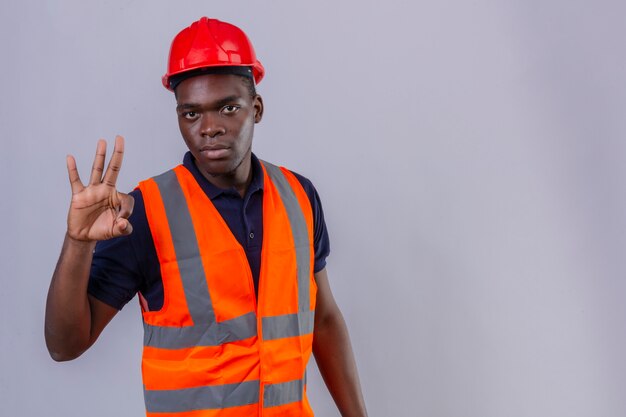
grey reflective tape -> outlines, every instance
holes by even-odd
[[[298,336],[313,333],[314,323],[314,311],[308,311],[278,316],[264,317],[262,319],[262,334],[263,340],[272,340],[282,338]]]
[[[195,324],[204,323],[215,323],[215,317],[208,289],[192,219],[181,187],[174,171],[171,170],[153,178],[158,186],[161,195],[170,229],[186,300],[189,312]]]
[[[174,413],[198,410],[227,408],[258,403],[259,397],[259,381],[247,381],[242,383],[207,386],[174,390],[144,390],[144,397],[146,405],[146,411],[153,413]]]
[[[271,407],[283,405],[299,401],[302,401],[304,393],[304,380],[302,379],[282,383],[272,384],[267,384],[264,389],[264,393],[263,398],[264,400],[263,407]]]
[[[154,326],[144,322],[144,346],[166,349],[178,349],[189,348],[197,346],[218,346],[225,343],[243,340],[257,335],[257,324],[256,315],[253,311],[244,315],[226,321],[183,327],[172,327]]]
[[[298,294],[298,311],[303,312],[310,310],[310,290],[309,286],[310,268],[310,244],[307,226],[303,212],[295,194],[280,168],[272,164],[262,161],[270,178],[276,187],[287,212],[293,236],[296,251]]]

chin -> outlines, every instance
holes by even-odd
[[[231,174],[235,171],[235,167],[233,165],[231,161],[213,161],[209,162],[206,162],[199,167],[201,171],[211,176],[222,176],[226,175]]]

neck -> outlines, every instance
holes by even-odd
[[[218,188],[225,189],[235,188],[242,198],[243,198],[252,180],[252,171],[251,156],[247,155],[237,167],[231,172],[223,174],[211,174],[206,172],[199,167],[194,159],[194,163],[198,169],[207,180]]]

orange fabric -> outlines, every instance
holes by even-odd
[[[157,184],[152,178],[141,183],[139,187],[144,197],[150,199],[150,204],[145,204],[146,217],[150,225],[162,225],[166,227],[150,228],[158,258],[161,264],[161,274],[168,279],[163,279],[164,302],[160,311],[148,312],[143,312],[143,318],[146,323],[164,326],[188,326],[193,324],[191,317],[182,313],[188,310],[179,271],[173,244],[164,207]]]
[[[262,369],[266,371],[263,376],[265,381],[287,381],[299,379],[303,377],[303,369],[305,369],[312,352],[312,342],[313,334],[301,336],[267,341],[264,342],[264,349],[263,351],[265,367]]]
[[[229,384],[259,379],[259,367],[258,358],[249,354],[250,349],[255,349],[257,342],[255,337],[244,341],[234,342],[215,347],[197,347],[184,349],[168,350],[149,347],[144,347],[142,368],[144,388],[151,390],[160,389],[175,389],[183,387],[188,388],[209,385]],[[215,359],[219,357],[225,358],[221,361]],[[231,361],[226,358],[237,358]]]
[[[277,189],[269,183],[269,178],[266,174],[264,185],[263,211],[264,215],[263,222],[264,231],[263,235],[263,251],[260,278],[280,276],[286,272],[295,277],[296,269],[296,259],[292,234],[285,207],[282,203]],[[259,279],[259,316],[277,316],[296,312],[297,300],[297,280]],[[273,213],[273,216],[265,216],[265,213]],[[268,303],[270,297],[273,302]],[[276,260],[270,263],[270,259]]]
[[[255,296],[253,280],[245,252],[211,202],[189,171],[181,165],[174,169],[188,206],[200,251],[200,255],[217,323],[256,311],[259,335],[263,317],[298,313],[298,289],[296,256],[289,218],[279,193],[264,169],[263,225],[264,233],[259,286],[258,303]],[[170,390],[261,380],[260,400],[262,404],[264,385],[302,379],[312,350],[312,334],[300,336],[263,342],[259,336],[209,347],[200,346],[181,349],[167,349],[145,346],[143,354],[142,369],[145,389],[150,390]],[[139,184],[145,204],[146,213],[160,263],[164,290],[164,306],[160,311],[143,312],[144,321],[152,326],[173,327],[194,326],[188,310],[171,234],[162,199],[156,182],[151,179]],[[245,416],[250,415],[277,416],[313,416],[305,396],[303,401],[276,407],[259,408],[260,404],[216,410],[203,410],[181,413],[148,413],[148,416],[173,417]],[[316,285],[313,276],[313,223],[312,210],[306,194],[293,174],[282,169],[296,196],[305,218],[309,238],[310,254],[309,265],[310,309],[315,310]]]
[[[199,246],[203,255],[202,259],[216,317],[219,322],[237,317],[255,310],[254,283],[245,252],[217,210],[196,181],[186,168],[179,166],[175,170],[188,204]],[[243,279],[231,279],[234,275]]]

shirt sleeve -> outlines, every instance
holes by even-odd
[[[155,265],[156,253],[147,220],[142,196],[140,190],[134,190],[130,194],[135,200],[133,212],[129,218],[134,230],[130,235],[98,242],[95,249],[92,262],[88,287],[88,293],[103,302],[119,310],[134,297],[138,291],[143,292],[150,288],[150,281],[149,277],[154,276]],[[160,277],[158,269],[156,277]]]
[[[330,244],[328,232],[324,218],[324,215],[321,200],[316,190],[311,181],[297,173],[293,172],[296,177],[304,189],[309,199],[312,208],[314,224],[314,248],[315,252],[314,271],[316,273],[320,271],[326,267],[326,260],[330,253]]]

